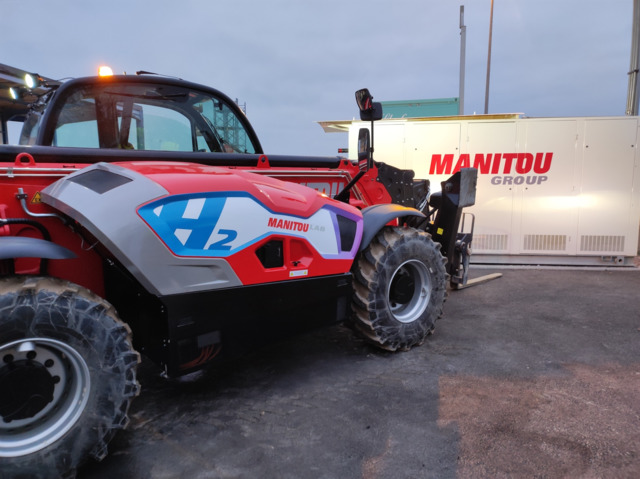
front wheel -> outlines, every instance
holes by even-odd
[[[51,278],[34,278],[16,277],[0,280],[0,477],[58,477],[73,476],[75,469],[90,456],[100,460],[106,453],[107,444],[116,430],[125,426],[130,402],[139,390],[135,375],[140,356],[132,349],[129,329],[117,316],[114,309],[104,300],[77,285]]]
[[[354,283],[354,293],[352,305],[354,326],[365,338],[377,346],[389,351],[406,350],[423,342],[427,335],[433,331],[435,322],[441,315],[446,295],[447,275],[445,269],[446,259],[440,254],[439,245],[433,242],[429,234],[412,228],[385,227],[360,254],[353,267]]]

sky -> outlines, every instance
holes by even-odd
[[[3,40],[0,44],[0,62],[56,79],[94,75],[101,64],[109,64],[116,73],[144,70],[178,77],[217,88],[244,105],[266,153],[333,156],[348,144],[347,133],[325,133],[317,122],[325,120],[350,120],[358,115],[353,92],[367,86],[377,101],[386,101],[457,97],[459,93],[460,58],[460,5],[464,5],[466,44],[464,114],[484,113],[491,0],[61,0],[31,3],[27,9],[23,0],[0,0]],[[633,0],[494,0],[493,34],[489,102],[489,113],[522,113],[530,117],[585,116],[613,116],[625,114],[630,59]]]

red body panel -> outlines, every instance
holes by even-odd
[[[39,201],[39,192],[57,179],[88,165],[70,164],[38,164],[32,161],[24,162],[16,160],[15,163],[0,163],[0,175],[6,176],[0,184],[0,219],[30,218],[23,210],[17,197],[20,187],[26,195],[26,202],[30,211],[39,214],[53,212],[51,208]],[[48,265],[49,275],[66,279],[81,285],[104,297],[104,287],[102,273],[102,262],[99,256],[91,249],[91,245],[84,243],[81,237],[56,218],[36,218],[47,229],[53,242],[64,246],[76,254],[77,258],[64,260],[49,260]],[[41,232],[33,226],[20,224],[11,224],[0,227],[0,236],[22,236],[42,238]],[[18,258],[15,264],[16,274],[38,274],[40,270],[40,260],[32,258]]]
[[[315,191],[297,184],[287,184],[285,189],[281,182],[265,177],[259,182],[249,176],[245,175],[246,171],[233,168],[215,167],[192,163],[170,162],[125,162],[116,164],[144,175],[163,187],[172,195],[186,194],[219,191],[244,191],[257,199],[269,209],[283,213],[301,216],[308,216],[318,209],[326,200]]]
[[[300,184],[322,192],[332,198],[345,187],[360,171],[358,165],[346,159],[342,159],[338,168],[334,169],[320,168],[281,168],[269,166],[268,155],[263,155],[255,168],[239,167],[232,167],[255,173],[267,175],[281,180]],[[392,203],[392,199],[387,190],[378,180],[378,169],[374,164],[360,179],[353,188],[349,203],[358,208],[363,208],[371,205]]]

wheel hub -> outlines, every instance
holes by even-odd
[[[43,409],[53,400],[55,384],[61,379],[57,376],[52,376],[44,365],[29,359],[16,361],[13,355],[7,354],[1,359],[5,363],[0,370],[0,415],[5,423],[9,423],[14,420],[31,418]]]
[[[88,400],[90,388],[90,374],[84,358],[72,347],[60,341],[48,338],[30,338],[16,341],[0,346],[0,457],[13,457],[25,455],[44,448],[64,435],[78,420]]]
[[[392,282],[390,292],[390,299],[392,303],[406,304],[410,301],[414,294],[415,290],[415,282],[410,274],[404,268],[397,273]]]

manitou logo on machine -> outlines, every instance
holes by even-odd
[[[285,230],[292,231],[306,232],[309,231],[309,224],[293,221],[274,218],[270,217],[268,220],[268,227]]]
[[[432,154],[429,175],[450,175],[457,172],[462,168],[474,167],[478,169],[479,174],[492,175],[491,183],[495,185],[539,185],[549,179],[546,175],[550,170],[553,157],[553,153],[490,153],[486,154],[480,153],[473,155],[473,161],[471,154],[460,154],[454,165],[455,154]]]

